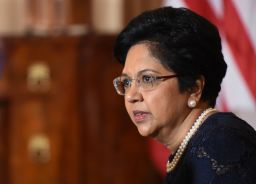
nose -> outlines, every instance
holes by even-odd
[[[133,82],[130,88],[126,93],[125,95],[125,99],[130,103],[132,103],[139,102],[143,100],[143,97],[141,93],[140,94],[139,86],[134,83]]]

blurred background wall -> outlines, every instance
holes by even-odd
[[[147,140],[140,137],[128,118],[123,105],[123,98],[117,95],[112,84],[112,79],[121,72],[121,66],[113,59],[112,52],[114,40],[117,34],[132,17],[145,10],[162,6],[162,2],[153,0],[14,0],[0,0],[0,184],[65,184],[130,183],[160,183],[162,179],[150,157]]]
[[[110,183],[115,184],[146,183],[150,184],[161,183],[168,152],[160,145],[139,136],[136,129],[131,123],[123,105],[123,98],[116,95],[111,81],[121,70],[121,66],[113,59],[112,50],[115,38],[118,32],[128,23],[130,19],[143,11],[167,5],[189,7],[208,18],[219,26],[225,24],[219,24],[207,8],[214,3],[237,2],[236,0],[226,1],[214,0],[82,0],[0,0],[0,184],[91,184]],[[238,80],[229,75],[234,86],[224,87],[220,97],[218,108],[225,110],[233,110],[247,120],[256,123],[255,98],[256,85],[255,80],[256,70],[255,47],[246,47],[247,43],[234,42],[235,48],[233,53],[244,53],[250,56],[243,62],[239,60],[240,65],[248,69],[248,74],[242,80],[244,84],[249,84],[246,92],[239,90],[243,87]],[[234,40],[228,35],[223,34],[225,28],[221,28],[223,38]],[[222,99],[227,95],[229,99],[231,93],[234,97],[228,102]],[[228,60],[234,56],[229,51],[226,56]],[[250,97],[242,97],[248,91]],[[222,10],[216,5],[214,10]],[[249,7],[256,7],[254,3]],[[249,12],[256,12],[251,8]],[[229,8],[225,12],[232,12]],[[234,34],[238,38],[239,32]],[[232,27],[232,23],[227,26]]]

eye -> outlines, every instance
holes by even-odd
[[[142,82],[145,83],[153,83],[155,81],[155,77],[150,75],[143,75],[142,78]]]
[[[122,79],[122,84],[124,88],[126,88],[130,87],[130,85],[131,81],[127,78],[123,78],[125,79]]]

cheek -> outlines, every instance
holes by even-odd
[[[174,117],[178,117],[181,112],[183,112],[184,108],[186,108],[186,96],[177,91],[169,89],[165,89],[167,90],[159,91],[159,93],[155,93],[155,94],[150,96],[147,101],[145,101],[151,112],[155,118],[157,120],[165,122],[166,121],[175,120],[176,118]]]
[[[167,96],[159,95],[153,95],[155,96],[151,96],[147,101],[145,101],[149,109],[152,114],[156,119],[161,119],[165,117],[168,112],[171,108],[172,104],[172,101]]]

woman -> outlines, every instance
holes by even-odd
[[[128,25],[118,36],[114,50],[115,57],[124,66],[121,76],[114,79],[114,85],[117,93],[124,96],[126,109],[133,122],[142,136],[150,136],[165,145],[172,153],[167,163],[167,172],[166,183],[193,183],[197,184],[212,183],[223,183],[227,184],[234,183],[256,183],[256,134],[253,128],[233,114],[219,112],[214,108],[221,85],[222,80],[225,75],[227,67],[222,55],[220,37],[217,28],[204,18],[185,8],[178,8],[166,7],[143,13],[131,21]]]

